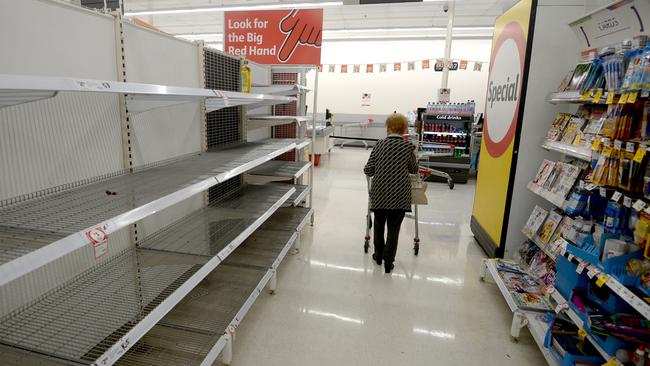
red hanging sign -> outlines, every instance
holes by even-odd
[[[224,51],[233,55],[243,57],[262,64],[285,64],[320,65],[321,56],[323,9],[294,9],[292,10],[272,10],[225,12],[224,19]]]

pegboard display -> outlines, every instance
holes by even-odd
[[[231,107],[207,113],[206,124],[206,137],[208,150],[214,149],[243,141],[242,112],[242,107]],[[241,67],[240,60],[205,47],[204,52],[204,60],[205,88],[229,91],[241,91],[240,69]],[[210,203],[217,201],[230,192],[240,187],[242,182],[240,177],[236,177],[209,189],[208,198]]]
[[[208,197],[209,201],[209,205],[220,201],[226,198],[229,194],[234,192],[238,190],[241,186],[243,182],[242,175],[234,177],[211,188],[210,188]]]
[[[300,83],[300,75],[297,73],[272,73],[272,85],[292,85]],[[297,127],[296,123],[292,123],[273,127],[273,136],[276,138],[297,138]],[[274,106],[274,115],[296,116],[299,115],[297,109],[297,101],[292,101],[294,102]],[[295,151],[290,151],[276,158],[275,160],[291,161],[295,161]]]

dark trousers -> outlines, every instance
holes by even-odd
[[[389,264],[394,262],[398,244],[399,231],[405,214],[405,210],[387,210],[379,209],[374,211],[374,240],[375,254]],[[384,237],[384,230],[387,225],[387,234],[385,239]]]

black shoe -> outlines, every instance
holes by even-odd
[[[373,260],[379,265],[381,266],[382,264],[382,258],[380,257],[378,258],[375,252],[374,254],[373,252],[372,256]]]
[[[394,264],[392,263],[385,262],[384,264],[385,268],[385,273],[387,274],[391,273],[391,272],[394,268]]]

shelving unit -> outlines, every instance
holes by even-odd
[[[514,341],[518,340],[521,328],[527,327],[550,366],[559,366],[560,362],[555,355],[551,351],[544,347],[544,340],[549,324],[539,319],[538,316],[544,313],[523,310],[519,308],[499,274],[495,264],[495,259],[485,259],[481,261],[480,279],[483,280],[489,275],[497,286],[513,315],[511,330],[511,336]]]
[[[0,285],[5,284],[90,243],[85,233],[96,227],[102,228],[107,235],[180,202],[286,152],[296,148],[294,143],[268,140],[264,142],[248,143],[230,149],[200,154],[171,163],[129,174],[125,173],[112,178],[46,195],[30,200],[21,200],[0,209],[0,234],[13,239],[1,242]],[[39,243],[31,243],[27,249],[24,245],[33,237],[39,238]],[[116,195],[106,194],[113,191]]]
[[[240,59],[125,22],[120,16],[102,15],[102,22],[87,22],[97,14],[66,6],[58,13],[69,21],[93,25],[84,30],[103,39],[115,39],[114,46],[101,42],[87,46],[102,52],[89,52],[90,57],[109,54],[115,57],[89,60],[85,78],[0,74],[0,118],[25,139],[20,141],[43,149],[21,150],[21,146],[8,144],[16,138],[3,133],[3,163],[16,170],[19,162],[30,173],[4,179],[0,207],[0,363],[47,365],[75,364],[88,365],[136,364],[141,365],[210,365],[221,353],[223,361],[229,364],[235,329],[266,285],[276,290],[276,271],[314,212],[305,196],[312,191],[310,183],[246,185],[244,174],[255,169],[266,177],[300,179],[311,166],[310,162],[277,162],[273,159],[308,148],[313,140],[302,137],[249,140],[245,123],[249,109],[297,102],[309,90],[300,86],[266,89],[269,93],[240,93]],[[51,60],[51,69],[68,76],[70,53]],[[50,3],[34,1],[29,10],[37,17],[48,17]],[[268,123],[306,122],[306,118],[278,116],[264,121]],[[31,49],[17,48],[5,50],[21,60]],[[161,48],[168,52],[170,61],[155,58]],[[119,81],[100,80],[117,72]],[[30,186],[31,178],[41,179]],[[97,63],[105,69],[94,70]],[[65,38],[57,33],[52,39]]]
[[[470,152],[471,136],[470,132],[473,121],[473,116],[448,114],[438,114],[428,113],[423,115],[421,138],[422,151],[417,154],[420,159],[419,163],[424,166],[445,172],[449,174],[456,183],[464,183],[468,180],[471,161]],[[451,126],[461,131],[428,131],[427,126],[432,124],[443,124]],[[449,142],[441,141],[428,141],[434,138],[438,138],[459,139],[455,143],[450,140]],[[449,151],[448,157],[443,154],[439,153],[438,150],[443,151],[445,150]],[[432,176],[430,179],[446,181],[445,179]],[[461,151],[461,157],[455,156],[457,151]],[[427,151],[427,149],[433,149],[436,151]]]
[[[256,299],[267,285],[273,280],[276,269],[287,253],[308,220],[312,209],[279,209],[227,259],[192,291],[185,300],[170,312],[118,362],[118,365],[183,365],[192,364],[211,365],[223,350],[232,346],[232,333],[238,326]],[[231,355],[229,348],[227,354]]]

